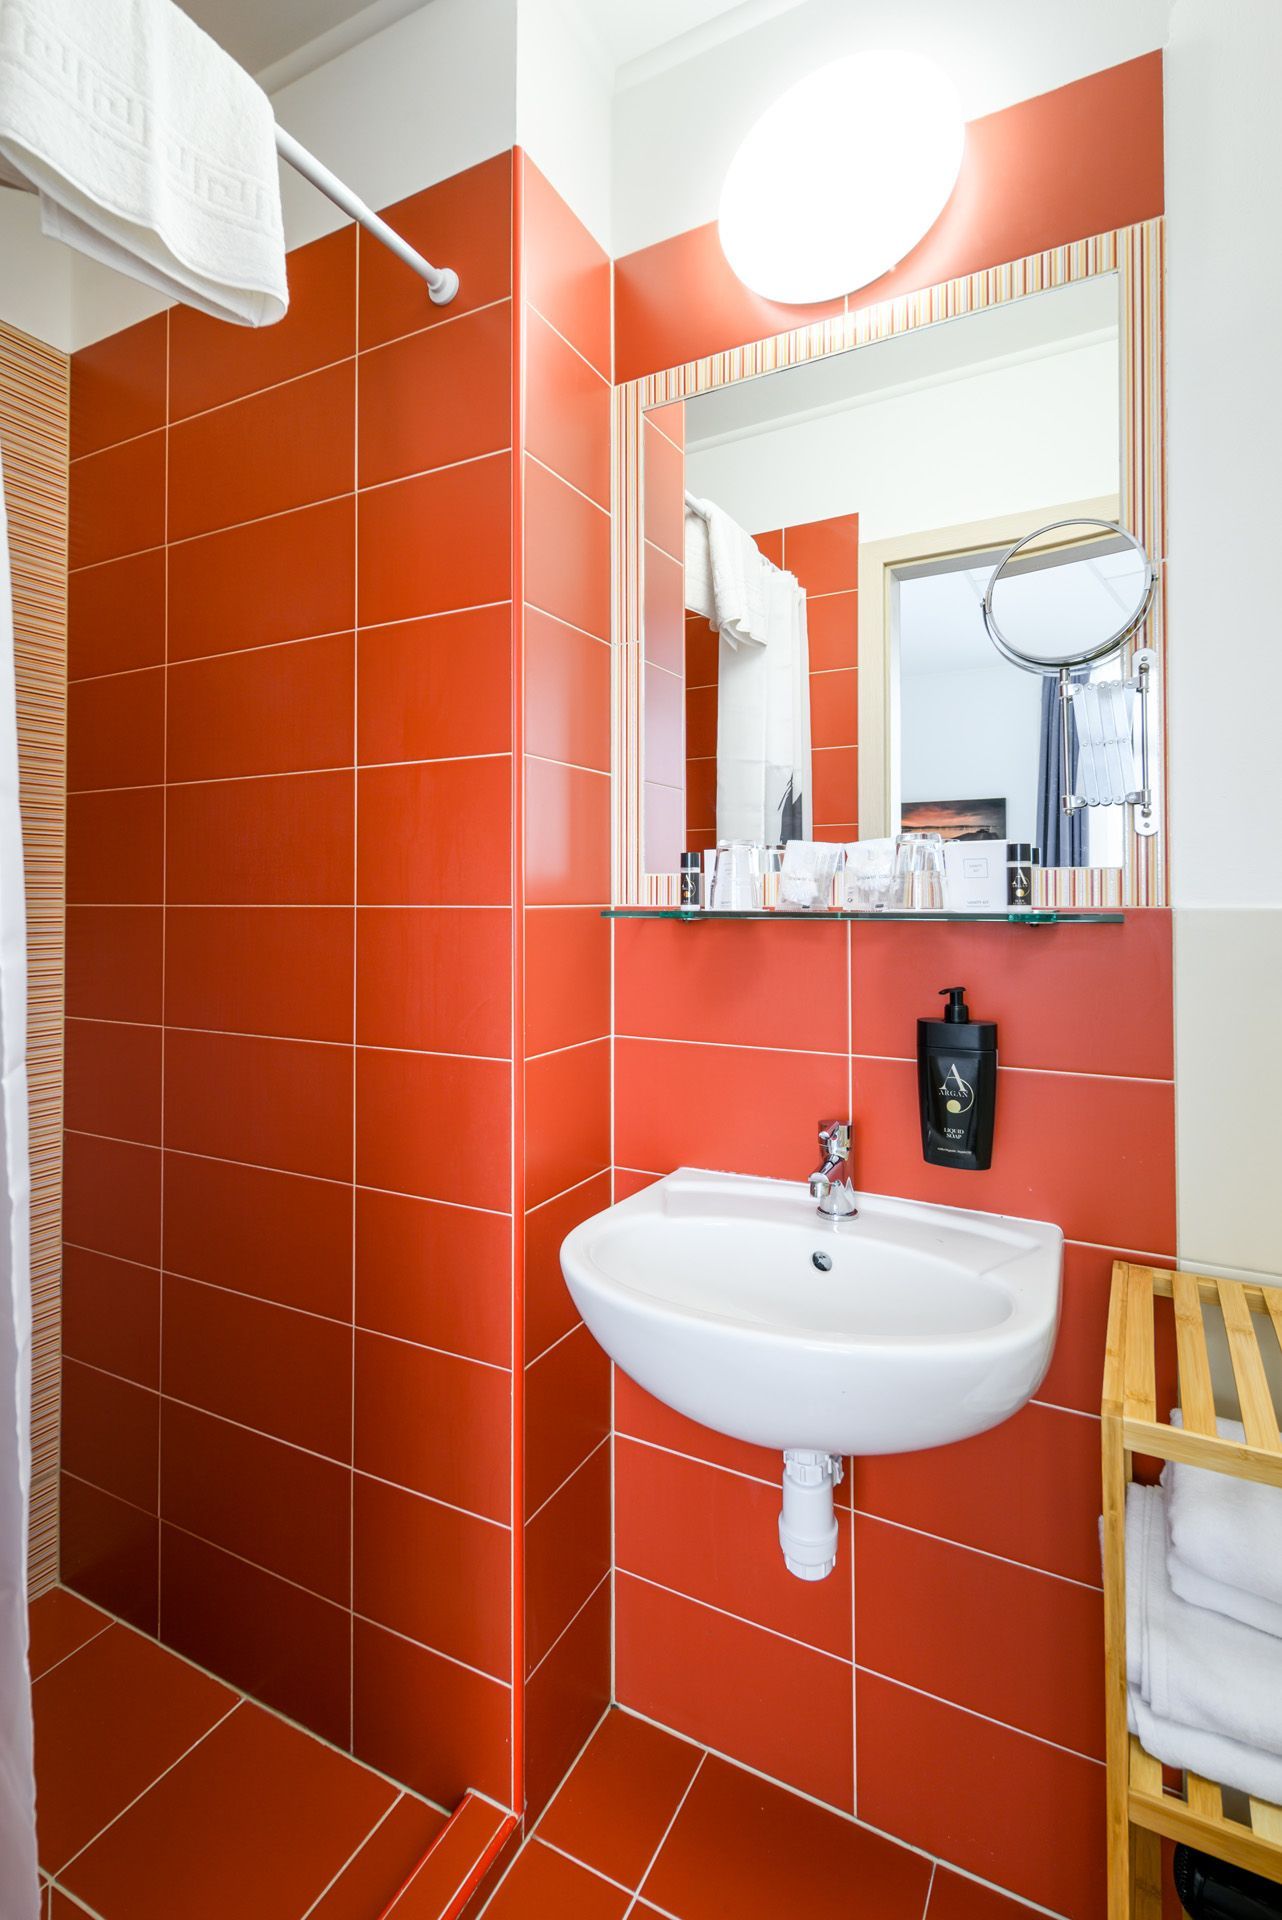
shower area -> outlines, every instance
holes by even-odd
[[[609,1703],[609,1372],[565,1296],[556,1255],[565,1230],[609,1199],[609,687],[610,277],[605,255],[517,148],[384,210],[408,244],[458,271],[458,297],[438,308],[411,265],[350,223],[289,254],[289,316],[256,332],[175,305],[67,357],[0,328],[0,433],[10,517],[27,864],[35,1323],[30,1588],[42,1914],[110,1919],[437,1920],[478,1911],[512,1841],[545,1804]]]

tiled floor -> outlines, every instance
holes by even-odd
[[[445,1815],[62,1588],[38,1598],[31,1608],[31,1664],[35,1721],[39,1858],[52,1920],[228,1920],[378,1920],[446,1823]]]
[[[1031,1910],[886,1838],[615,1708],[608,1713],[485,1910],[485,1920],[635,1920],[658,1914],[680,1920],[784,1920],[803,1914],[810,1920],[1025,1920]]]

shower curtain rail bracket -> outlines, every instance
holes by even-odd
[[[453,301],[459,290],[459,276],[453,268],[433,266],[305,147],[278,125],[274,134],[280,158],[310,182],[421,277],[434,304],[446,305]]]

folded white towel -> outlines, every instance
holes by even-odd
[[[273,113],[266,95],[240,66],[170,0],[0,0],[0,181],[39,193],[43,231],[177,299],[226,320],[257,326],[277,321],[286,311],[288,296]]]
[[[1169,1463],[1163,1471],[1173,1556],[1192,1574],[1282,1608],[1282,1490],[1265,1484],[1178,1463]],[[1241,1423],[1221,1417],[1216,1423],[1219,1436],[1243,1443],[1246,1435]]]
[[[690,505],[687,497],[684,519],[684,585],[686,610],[703,615],[715,629],[716,625],[716,607],[713,588],[708,520],[705,515]]]
[[[1128,1689],[1128,1718],[1130,1728],[1150,1755],[1168,1766],[1192,1772],[1221,1785],[1231,1787],[1276,1805],[1282,1803],[1282,1758],[1250,1748],[1203,1729],[1193,1728],[1162,1719],[1133,1688]]]
[[[1172,1592],[1167,1571],[1168,1536],[1162,1490],[1133,1484],[1128,1490],[1126,1519],[1127,1653],[1128,1683],[1158,1720],[1235,1743],[1246,1754],[1258,1749],[1282,1766],[1282,1640],[1214,1612],[1191,1606]],[[1246,1790],[1268,1798],[1265,1786],[1237,1780]]]
[[[1172,1550],[1168,1555],[1168,1571],[1172,1589],[1177,1596],[1192,1605],[1218,1612],[1259,1630],[1282,1638],[1282,1605],[1248,1591],[1205,1576],[1189,1566]]]
[[[1070,690],[1079,749],[1075,785],[1080,796],[1090,806],[1120,804],[1137,788],[1132,741],[1132,711],[1136,692],[1123,681],[1097,681],[1072,686]]]
[[[713,622],[721,635],[730,645],[765,645],[769,637],[769,615],[768,578],[773,569],[757,547],[751,536],[715,503],[686,494],[686,507],[706,522],[714,608]]]

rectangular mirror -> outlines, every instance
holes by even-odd
[[[620,904],[659,903],[684,851],[740,838],[775,844],[792,837],[845,841],[913,828],[1041,846],[1048,904],[1115,904],[1153,894],[1162,856],[1131,845],[1127,805],[1097,805],[1063,816],[1057,684],[1003,659],[986,632],[980,607],[993,567],[1012,543],[1053,520],[1084,517],[1148,528],[1151,551],[1161,420],[1152,418],[1152,332],[1135,334],[1135,260],[1126,248],[1102,249],[1091,270],[923,319],[907,314],[862,344],[856,315],[832,324],[828,349],[809,330],[633,384],[636,498],[623,518],[621,615],[636,654],[619,687],[624,786],[617,846]],[[1035,627],[1084,633],[1114,605],[1113,548],[1106,534],[1058,564],[1037,563],[1020,583]],[[747,539],[768,562],[766,593],[727,628],[723,610],[746,585],[736,567]],[[1123,678],[1126,652],[1079,678]],[[1160,607],[1141,640],[1151,646]]]

